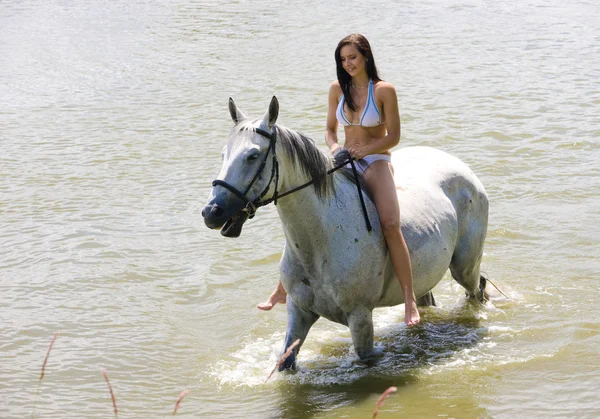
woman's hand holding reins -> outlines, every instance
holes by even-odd
[[[348,152],[349,152],[351,156],[358,160],[361,159],[370,154],[368,151],[366,146],[356,146],[355,144],[355,146],[348,148]]]
[[[336,167],[341,165],[347,162],[351,157],[351,156],[348,150],[340,146],[339,145],[332,153],[334,161]]]

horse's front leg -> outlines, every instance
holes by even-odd
[[[283,347],[282,356],[286,351],[297,339],[300,339],[300,343],[293,350],[290,356],[286,358],[283,364],[279,366],[279,371],[282,371],[286,369],[296,369],[296,357],[312,325],[318,320],[319,316],[312,312],[300,308],[295,305],[291,298],[287,298],[287,311],[288,315],[287,328],[284,349]]]
[[[358,307],[348,314],[348,324],[351,334],[353,343],[355,350],[361,361],[367,361],[373,359],[377,354],[374,350],[374,342],[373,336],[374,334],[372,316],[372,311],[364,307]]]

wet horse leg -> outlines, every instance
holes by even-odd
[[[436,303],[432,292],[430,291],[424,295],[417,299],[417,306],[422,307],[432,306],[436,306]]]
[[[486,279],[480,273],[480,266],[482,258],[483,246],[473,246],[471,242],[470,244],[455,251],[450,266],[451,275],[460,285],[464,287],[469,298],[475,299],[481,302],[485,302],[488,298],[485,291]]]
[[[373,346],[373,334],[374,336],[372,317],[372,311],[363,307],[357,307],[347,317],[354,347],[357,354],[362,361],[367,361],[373,358],[375,354]]]
[[[279,368],[279,372],[288,369],[296,369],[296,357],[312,325],[319,319],[318,315],[310,311],[304,310],[295,305],[291,298],[287,298],[287,312],[288,316],[287,323],[287,328],[284,347],[282,351],[282,355],[297,339],[301,339],[299,345],[294,348],[291,355],[283,363]]]
[[[487,230],[488,203],[486,197],[476,192],[463,190],[461,196],[461,216],[458,222],[458,238],[449,268],[453,278],[466,289],[468,297],[483,302],[487,300],[487,296],[485,292],[486,279],[480,273],[480,266],[482,259],[484,242]]]

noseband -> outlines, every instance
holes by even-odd
[[[276,138],[275,131],[270,133],[260,128],[251,129],[269,140],[269,146],[265,155],[257,172],[243,193],[233,186],[222,180],[217,179],[212,182],[212,186],[223,186],[243,201],[245,205],[241,212],[246,212],[249,218],[255,217],[256,209],[273,201],[276,206],[278,194],[277,188],[279,180],[279,167],[276,155]],[[247,195],[253,185],[262,173],[265,167],[268,157],[272,151],[272,167],[271,176],[268,183],[265,188],[254,201],[248,200]],[[274,178],[275,178],[275,191],[273,196],[270,200],[262,202],[261,201],[268,191]]]

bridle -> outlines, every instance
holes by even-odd
[[[245,206],[241,211],[247,213],[249,218],[254,217],[257,209],[273,201],[277,204],[278,193],[277,189],[279,181],[279,164],[276,155],[276,137],[275,132],[271,133],[259,128],[252,128],[253,131],[261,135],[269,140],[269,146],[265,155],[257,172],[243,193],[233,186],[223,180],[216,179],[212,183],[213,187],[218,185],[223,186],[243,201]],[[272,165],[271,176],[268,183],[265,188],[257,198],[253,200],[248,200],[247,195],[253,185],[262,173],[265,167],[268,157],[272,151]],[[273,197],[269,200],[261,202],[261,200],[266,194],[270,188],[275,177],[275,191]]]
[[[269,140],[269,146],[258,170],[244,192],[242,192],[230,184],[220,179],[213,180],[212,186],[223,186],[243,201],[245,206],[241,211],[247,214],[248,218],[253,218],[258,208],[270,204],[272,201],[276,206],[279,199],[309,186],[315,182],[312,180],[281,194],[278,193],[279,174],[279,165],[276,154],[276,129],[271,133],[259,128],[252,128],[253,131],[261,135]],[[265,188],[256,199],[252,200],[248,199],[247,195],[253,185],[262,173],[266,165],[268,158],[272,152],[272,167],[270,179]],[[372,231],[372,227],[370,223],[366,209],[358,176],[353,157],[342,163],[327,171],[327,175],[331,174],[350,163],[355,179],[363,212],[368,232]],[[271,187],[274,178],[275,180],[275,191],[271,198],[261,201]]]

